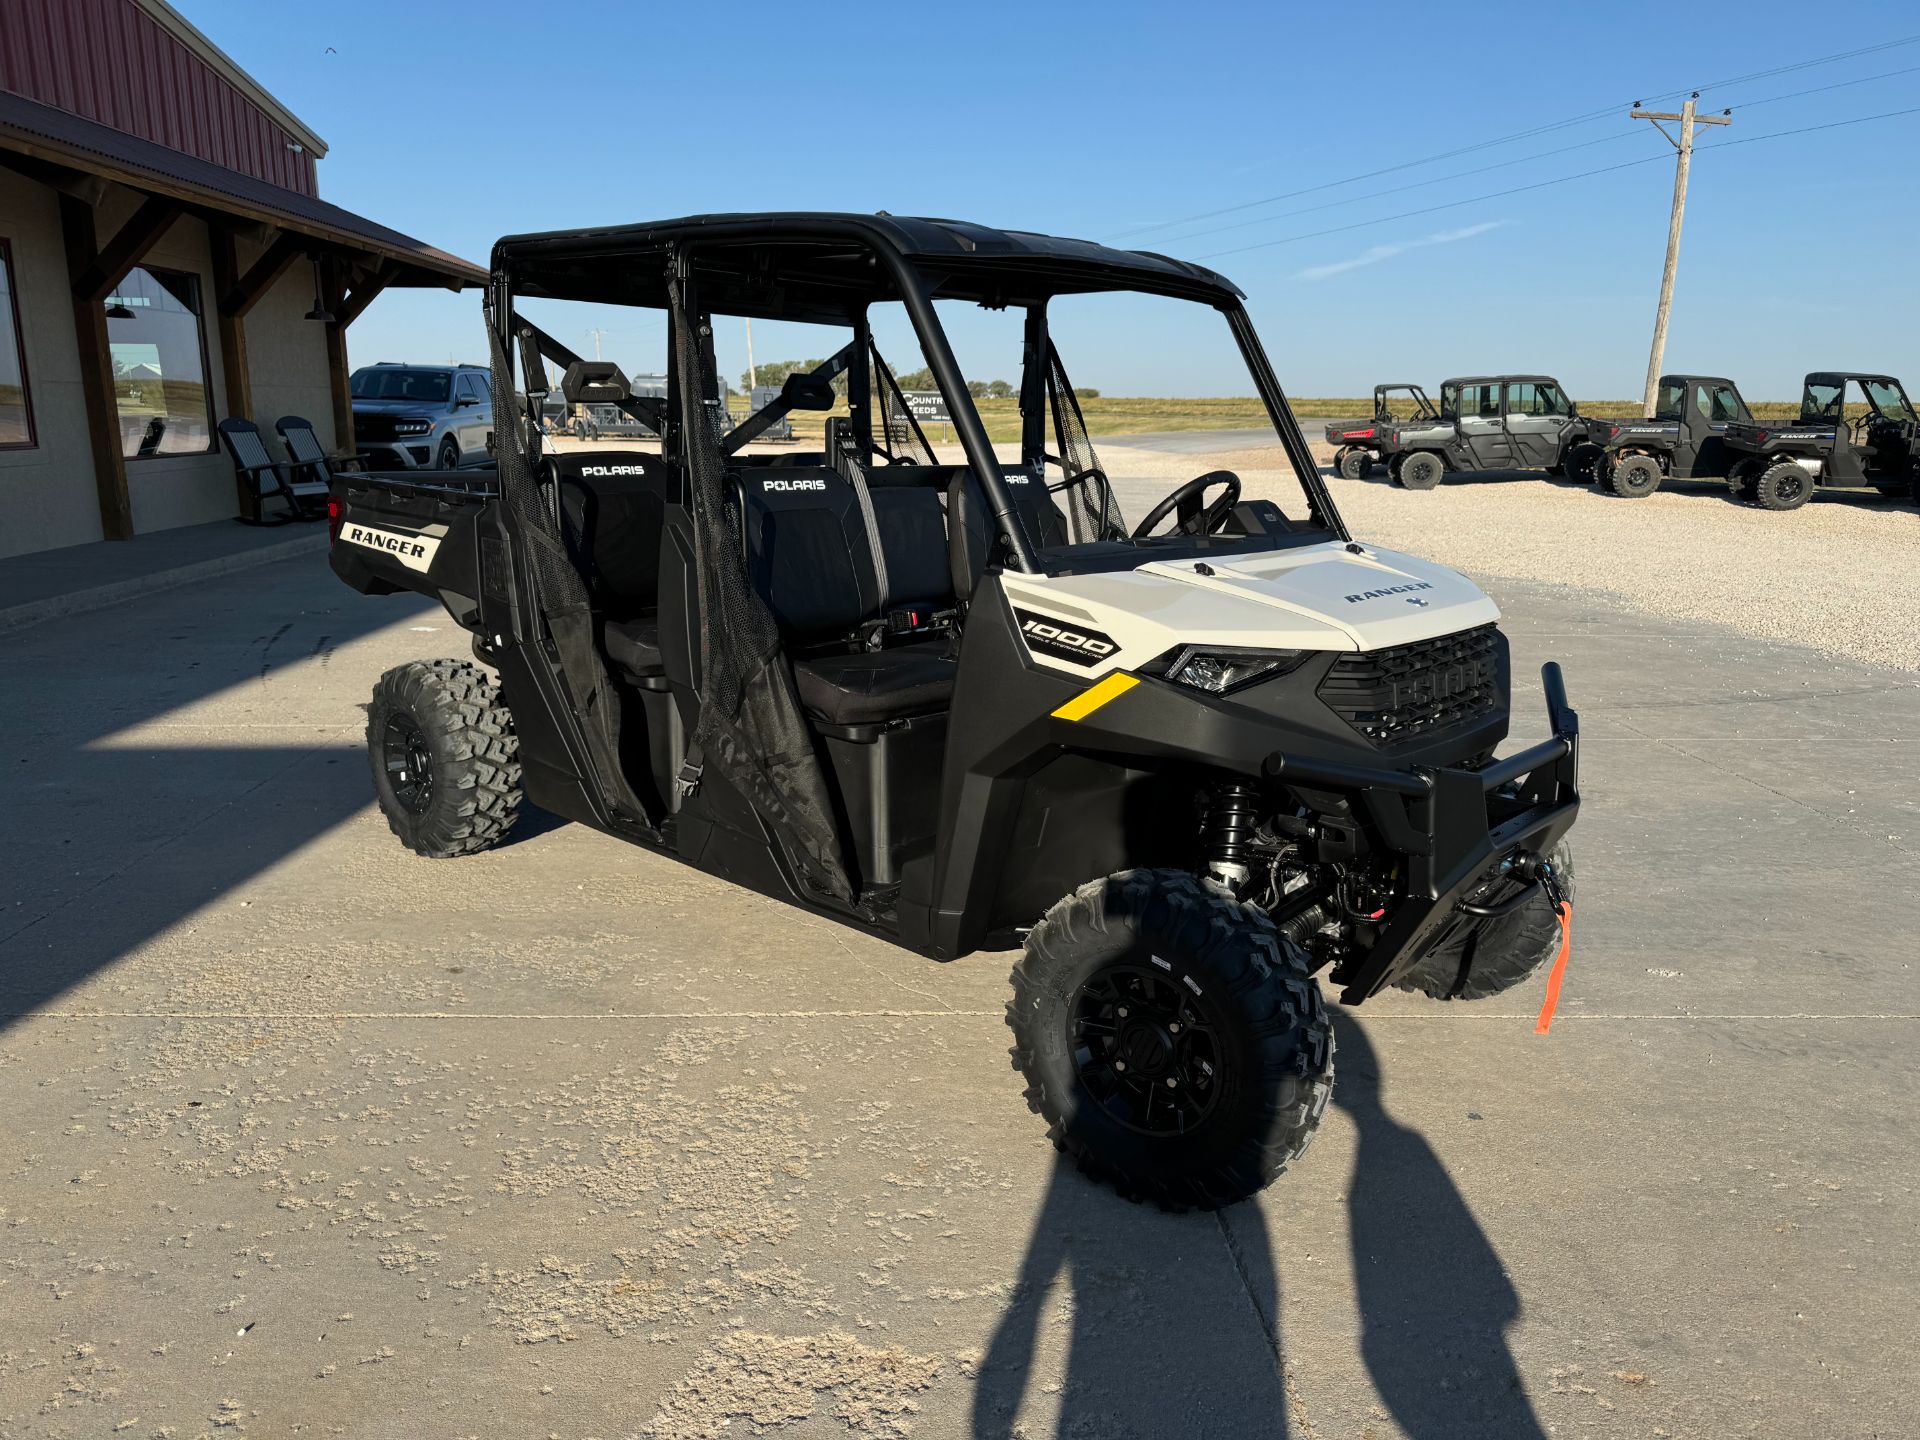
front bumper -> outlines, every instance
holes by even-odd
[[[1406,857],[1405,896],[1390,910],[1365,956],[1344,975],[1343,1002],[1356,1005],[1404,975],[1442,938],[1464,897],[1503,863],[1525,852],[1547,855],[1577,817],[1578,717],[1567,703],[1560,667],[1550,662],[1541,671],[1552,738],[1477,769],[1420,766],[1396,770],[1276,758],[1269,772],[1291,783],[1356,793],[1367,815],[1390,848]]]

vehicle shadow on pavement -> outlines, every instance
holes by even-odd
[[[1022,1401],[1043,1412],[1052,1391],[1059,1393],[1055,1435],[1064,1440],[1153,1440],[1159,1437],[1286,1437],[1287,1398],[1272,1333],[1279,1295],[1264,1221],[1256,1204],[1233,1207],[1231,1230],[1213,1214],[1172,1215],[1126,1201],[1081,1176],[1068,1159],[1057,1157],[1016,1284],[980,1367],[969,1432],[977,1440],[1040,1436],[1030,1423],[1016,1428]],[[1064,1334],[1067,1351],[1056,1373],[1053,1352]]]
[[[1522,1311],[1521,1300],[1501,1260],[1445,1166],[1425,1137],[1394,1119],[1381,1104],[1381,1065],[1364,1029],[1346,1010],[1333,1011],[1338,1054],[1332,1103],[1348,1113],[1357,1128],[1357,1148],[1348,1198],[1353,1267],[1362,1356],[1377,1392],[1397,1423],[1412,1437],[1476,1436],[1494,1440],[1544,1440],[1545,1434],[1526,1392],[1505,1336]]]

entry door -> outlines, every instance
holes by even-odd
[[[1460,389],[1457,427],[1461,443],[1473,465],[1483,469],[1504,469],[1513,466],[1512,450],[1500,415],[1500,386],[1494,382],[1463,385]]]
[[[1516,467],[1543,469],[1558,463],[1567,430],[1571,422],[1570,406],[1558,386],[1549,381],[1511,381],[1506,384],[1506,427]]]

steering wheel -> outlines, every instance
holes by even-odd
[[[1132,539],[1144,539],[1170,514],[1178,513],[1178,522],[1173,533],[1202,536],[1210,533],[1238,502],[1242,488],[1240,478],[1229,470],[1215,470],[1185,482],[1155,506],[1133,531]],[[1199,502],[1205,491],[1216,484],[1224,487],[1221,495],[1203,508]]]

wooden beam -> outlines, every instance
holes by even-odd
[[[81,373],[80,378],[93,457],[96,488],[104,538],[111,540],[131,540],[133,530],[104,305],[81,297],[79,284],[99,257],[92,206],[64,193],[59,201],[70,282],[74,288],[71,303]]]
[[[74,284],[76,298],[90,304],[98,304],[104,301],[182,213],[183,206],[169,197],[149,196],[119,230]]]
[[[283,231],[237,283],[221,296],[219,307],[222,313],[242,319],[274,283],[305,253],[312,242],[291,232]]]
[[[383,262],[372,275],[355,286],[344,298],[336,313],[340,326],[344,328],[357,319],[398,273],[399,267],[392,262]]]
[[[89,205],[97,205],[110,187],[108,182],[101,177],[9,150],[0,150],[0,165],[26,178],[82,200]]]
[[[358,453],[354,429],[349,367],[346,344],[345,298],[339,278],[337,262],[331,255],[322,260],[322,290],[326,305],[336,318],[325,325],[325,340],[333,405],[336,454],[345,456]]]
[[[244,316],[219,308],[217,322],[226,396],[226,418],[239,417],[251,420],[253,408],[248,351]],[[238,238],[231,228],[215,227],[210,230],[215,290],[224,296],[238,285]]]

